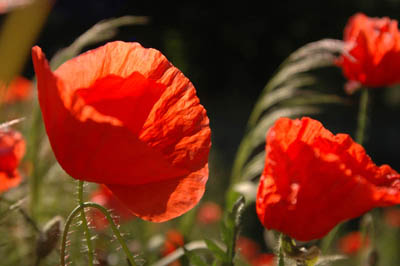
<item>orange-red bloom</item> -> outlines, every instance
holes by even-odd
[[[0,129],[0,192],[4,192],[13,187],[17,186],[21,181],[21,176],[17,168],[19,164],[25,153],[25,141],[20,133],[11,129]]]
[[[361,145],[354,142],[349,135],[345,134],[334,135],[319,122],[309,118],[291,120],[287,118],[280,118],[269,131],[266,138],[266,151],[265,168],[262,174],[257,194],[256,207],[259,219],[266,228],[280,231],[298,240],[307,241],[323,237],[339,222],[356,217],[375,207],[394,205],[400,203],[400,175],[388,165],[376,166]]]
[[[166,238],[164,244],[162,248],[162,256],[166,256],[171,253],[173,252],[180,247],[184,246],[184,238],[182,234],[179,231],[175,230],[169,230],[166,234]],[[182,264],[177,260],[169,264],[169,266],[179,266]]]
[[[105,185],[101,185],[98,189],[91,194],[90,201],[97,203],[103,206],[112,210],[114,217],[114,221],[118,223],[120,219],[122,221],[127,221],[132,219],[135,217],[112,193]],[[97,209],[91,209],[89,214],[89,218],[94,226],[98,230],[102,230],[106,228],[109,224],[106,218],[102,213],[102,212]]]
[[[340,239],[339,240],[338,244],[340,251],[344,253],[345,254],[352,255],[358,252],[361,248],[366,247],[369,245],[369,239],[367,238],[363,239],[363,237],[361,233],[357,231],[353,232],[351,232],[346,235]]]
[[[261,248],[259,244],[253,240],[247,237],[241,236],[237,239],[236,244],[236,249],[241,255],[244,258],[248,261],[250,261],[254,259],[260,254],[261,250]]]
[[[5,90],[5,94],[4,95],[2,94],[3,97],[2,102],[11,104],[12,103],[29,99],[32,95],[32,92],[33,86],[31,81],[23,77],[16,77],[7,87],[5,86],[0,84],[0,90]]]
[[[197,221],[201,224],[206,225],[214,223],[220,220],[222,213],[221,207],[217,204],[213,202],[206,202],[201,205],[197,214]]]
[[[195,89],[191,82],[158,51],[154,49],[146,49],[137,43],[126,43],[117,41],[87,52],[65,63],[54,72],[50,70],[48,63],[41,49],[37,46],[32,49],[33,61],[37,77],[39,101],[47,133],[56,158],[65,171],[74,178],[106,185],[135,215],[150,221],[161,222],[177,217],[192,208],[202,197],[208,176],[208,155],[210,147],[210,134],[209,121],[205,110],[197,98]]]
[[[344,41],[347,47],[348,55],[342,55],[337,64],[342,67],[344,76],[351,82],[358,82],[363,85],[369,87],[378,87],[391,85],[400,82],[400,33],[398,29],[398,24],[396,20],[391,20],[387,17],[381,18],[371,18],[361,13],[357,13],[349,19],[344,31]]]

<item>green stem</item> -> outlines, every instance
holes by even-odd
[[[280,235],[279,244],[279,249],[278,253],[279,251],[278,258],[278,265],[281,266],[285,266],[284,257],[284,252],[283,248],[284,242],[285,241],[284,238],[284,234],[281,233]]]
[[[356,142],[362,145],[364,141],[368,112],[368,106],[369,90],[365,88],[364,87],[361,91],[360,101],[359,103],[358,122],[356,134],[356,139],[355,137]]]
[[[95,208],[101,211],[106,217],[110,225],[113,232],[116,236],[128,260],[132,266],[136,266],[137,265],[125,242],[107,209],[100,205],[92,202],[85,202],[76,207],[70,214],[67,219],[65,225],[63,233],[60,254],[60,262],[61,266],[66,266],[65,259],[65,252],[67,239],[69,228],[73,220],[77,215],[79,213],[86,208]]]
[[[81,215],[82,225],[83,227],[88,249],[88,264],[89,266],[93,266],[94,254],[91,240],[91,236],[86,217],[84,208],[83,207],[83,187],[84,181],[80,180],[79,182],[78,189],[78,196],[79,204],[81,207]]]

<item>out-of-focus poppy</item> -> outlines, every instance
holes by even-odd
[[[17,186],[21,181],[21,176],[17,168],[19,164],[25,153],[26,144],[24,139],[22,135],[18,132],[14,130],[7,128],[6,129],[2,128],[0,131],[0,192],[6,191],[13,187]]]
[[[400,227],[400,209],[398,208],[389,208],[384,210],[384,220],[387,225],[397,228]]]
[[[184,246],[184,238],[182,234],[179,231],[175,230],[169,230],[166,234],[166,238],[161,252],[162,256],[166,256],[171,253],[173,252],[180,247]],[[177,260],[169,264],[169,266],[179,266],[182,264]]]
[[[276,265],[275,260],[275,256],[274,254],[266,253],[262,253],[258,255],[255,258],[250,261],[250,265],[253,266],[274,266]]]
[[[114,216],[114,219],[118,224],[119,220],[124,221],[132,220],[135,216],[128,210],[126,206],[121,203],[112,193],[106,186],[100,185],[98,189],[91,194],[90,201],[97,203],[107,208],[111,209]],[[102,230],[106,228],[109,224],[105,216],[99,210],[92,208],[89,213],[89,218],[93,226],[98,230]]]
[[[256,208],[260,221],[266,228],[280,231],[298,240],[305,241],[321,238],[331,230],[338,222],[357,217],[375,207],[389,206],[400,203],[400,175],[388,165],[377,166],[366,153],[363,147],[353,141],[349,135],[345,134],[334,135],[319,122],[309,118],[296,119],[280,118],[269,131],[266,138],[266,151],[265,168],[262,174],[257,195]]]
[[[220,220],[222,213],[221,207],[217,204],[213,202],[206,202],[202,204],[201,204],[198,211],[197,216],[197,221],[201,224],[207,225],[210,224],[214,223]]]
[[[352,255],[358,252],[361,248],[366,247],[369,245],[369,240],[367,237],[365,239],[360,232],[356,231],[355,232],[351,232],[339,239],[338,246],[340,251],[345,254]]]
[[[381,18],[371,18],[361,13],[357,13],[349,19],[344,31],[344,40],[346,47],[347,53],[341,56],[337,63],[342,69],[345,77],[349,80],[350,84],[357,82],[363,85],[371,88],[391,85],[400,82],[400,33],[398,29],[398,24],[396,20],[392,20],[387,17]]]
[[[261,252],[261,248],[259,244],[253,240],[249,238],[244,236],[239,236],[236,242],[236,250],[240,253],[243,258],[250,262],[251,260],[256,258],[260,253]]]
[[[143,48],[139,43],[128,43],[117,41],[85,53],[61,65],[55,72],[51,71],[44,54],[38,46],[32,48],[33,62],[37,78],[39,101],[47,133],[56,158],[65,171],[74,178],[106,185],[130,210],[134,214],[146,220],[161,222],[177,217],[192,208],[202,197],[208,177],[208,155],[211,144],[209,122],[206,112],[196,95],[195,89],[191,82],[157,50]]]
[[[2,97],[1,102],[7,103],[10,104],[20,101],[26,100],[30,98],[32,96],[32,92],[33,86],[31,81],[23,77],[17,77],[7,86],[1,85],[1,82],[0,85],[0,91],[2,91]],[[4,95],[3,93],[4,90]]]

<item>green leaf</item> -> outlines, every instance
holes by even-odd
[[[227,261],[227,257],[225,251],[220,247],[213,241],[209,239],[204,239],[205,242],[208,248],[219,260],[223,261]]]
[[[191,263],[192,264],[196,266],[207,266],[208,264],[203,261],[200,256],[199,256],[195,253],[185,248],[185,246],[182,246],[185,255]]]

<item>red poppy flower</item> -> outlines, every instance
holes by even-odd
[[[106,185],[130,210],[134,214],[146,220],[161,222],[177,217],[192,208],[202,197],[208,176],[208,155],[210,147],[210,134],[209,121],[205,110],[197,98],[195,89],[191,82],[158,51],[154,49],[146,49],[137,43],[112,42],[90,51],[66,62],[54,72],[50,70],[47,60],[39,47],[34,47],[32,51],[35,70],[37,76],[39,101],[47,133],[56,158],[65,171],[74,178]]]
[[[338,243],[340,251],[344,253],[345,254],[352,255],[358,252],[361,248],[366,247],[369,245],[369,239],[367,238],[366,237],[363,241],[363,237],[361,233],[356,231],[357,232],[353,232],[349,233],[340,239],[339,238],[339,243]]]
[[[309,118],[291,120],[287,118],[280,118],[269,131],[266,138],[266,151],[265,168],[262,174],[257,194],[256,207],[259,219],[266,228],[275,229],[301,241],[307,241],[323,237],[339,222],[359,216],[373,208],[392,205],[400,203],[400,175],[388,165],[377,166],[366,153],[363,147],[353,141],[349,135],[345,134],[334,135],[319,122]]]
[[[0,132],[0,192],[4,192],[13,187],[17,186],[21,181],[21,177],[19,172],[17,168],[21,160],[25,153],[25,143],[24,139],[20,133],[11,129],[1,129]]]
[[[6,87],[0,85],[0,90],[5,90],[5,93],[2,102],[11,104],[12,103],[29,99],[32,95],[32,92],[33,86],[31,81],[23,77],[17,77]]]
[[[398,24],[396,20],[391,20],[387,17],[381,18],[371,18],[361,13],[357,13],[349,19],[344,31],[344,41],[347,47],[348,55],[342,55],[337,63],[342,68],[344,76],[352,83],[357,82],[368,87],[378,87],[391,85],[400,82],[400,34],[398,28]]]
[[[197,214],[197,221],[201,224],[208,225],[216,222],[219,221],[222,215],[221,207],[217,204],[213,202],[206,202],[201,205]]]
[[[117,224],[119,220],[123,221],[127,221],[132,219],[135,217],[112,193],[106,186],[102,185],[97,190],[91,194],[90,201],[97,203],[107,208],[111,209],[114,215],[114,219]],[[94,226],[97,230],[103,230],[108,226],[108,222],[105,216],[99,210],[95,209],[91,209],[89,213],[89,218]]]

